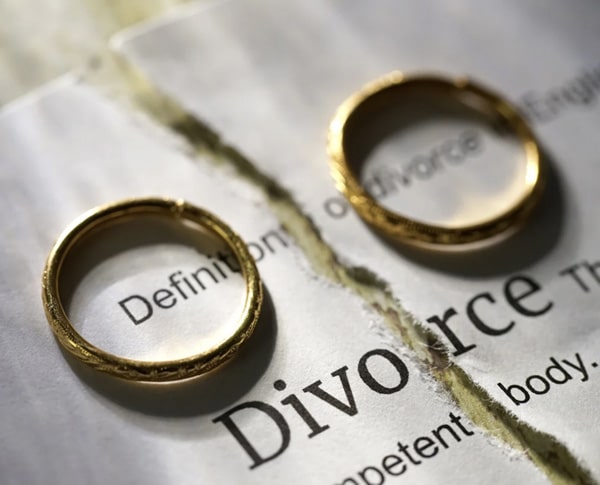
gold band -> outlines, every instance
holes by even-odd
[[[214,369],[235,355],[239,348],[252,334],[260,314],[263,298],[262,284],[254,261],[242,239],[216,216],[184,201],[164,198],[140,198],[121,201],[93,209],[75,220],[61,235],[48,256],[42,279],[42,297],[48,321],[59,342],[75,357],[96,369],[124,379],[143,381],[169,381],[183,379],[199,375]],[[191,221],[212,232],[228,245],[238,262],[246,284],[247,293],[239,322],[233,332],[214,346],[198,354],[183,359],[156,362],[127,359],[104,351],[88,342],[77,332],[68,318],[61,302],[59,287],[62,267],[70,250],[90,232],[123,219],[140,215],[166,215],[182,222]]]
[[[330,125],[328,136],[328,150],[332,173],[338,189],[348,200],[363,220],[382,232],[399,240],[414,244],[454,245],[472,242],[491,237],[521,222],[529,214],[540,198],[543,187],[542,168],[538,144],[532,132],[525,121],[514,107],[500,96],[465,78],[450,80],[434,76],[405,77],[401,72],[393,72],[367,85],[344,101],[337,111]],[[442,94],[457,99],[461,104],[490,119],[501,122],[512,130],[523,146],[526,158],[525,187],[522,196],[510,207],[501,214],[476,224],[459,227],[446,227],[415,220],[387,209],[378,203],[363,187],[351,168],[346,152],[347,140],[353,138],[353,129],[359,129],[358,120],[385,105],[390,98],[409,94],[411,89],[424,93]]]

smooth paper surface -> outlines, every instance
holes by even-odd
[[[115,46],[165,92],[214,129],[258,167],[282,183],[321,230],[323,236],[348,264],[367,267],[388,283],[397,299],[424,325],[439,333],[455,360],[496,401],[524,422],[557,438],[600,479],[598,425],[599,366],[599,257],[597,132],[599,124],[600,63],[596,55],[600,29],[600,11],[596,2],[495,2],[485,6],[469,1],[433,2],[278,2],[267,0],[255,2],[221,2],[209,8],[183,9],[180,18],[132,30],[115,39]],[[519,106],[537,133],[551,172],[545,196],[531,220],[514,237],[483,250],[447,254],[392,247],[364,225],[336,192],[329,171],[325,147],[328,124],[340,102],[366,83],[392,70],[467,75],[491,86]],[[398,145],[397,160],[409,161],[420,152]],[[452,330],[453,342],[436,322],[442,320]],[[474,157],[459,167],[467,176]],[[421,149],[426,153],[441,140],[435,139]]]

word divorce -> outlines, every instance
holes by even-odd
[[[118,304],[135,326],[143,323],[152,317],[157,309],[164,310],[172,308],[178,304],[201,294],[210,288],[226,280],[231,276],[240,274],[240,268],[232,253],[219,250],[213,255],[208,255],[208,262],[195,270],[185,274],[180,270],[175,271],[167,277],[168,283],[165,287],[157,289],[149,296],[133,294],[119,301]],[[247,242],[248,249],[257,264],[271,254],[276,254],[277,250],[284,249],[289,246],[282,230],[271,230],[254,242]]]
[[[432,177],[443,174],[449,167],[461,165],[466,160],[482,153],[484,148],[482,133],[474,130],[467,130],[454,137],[443,140],[427,150],[413,157],[406,162],[397,166],[391,165],[386,165],[370,170],[362,182],[364,187],[371,196],[380,201],[402,190],[409,190],[415,183],[429,181]],[[323,204],[325,212],[334,219],[341,219],[348,213],[349,203],[342,197],[327,198]]]

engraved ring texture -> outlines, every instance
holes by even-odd
[[[386,235],[402,242],[418,245],[455,245],[474,242],[493,236],[521,223],[531,212],[539,200],[543,191],[544,180],[539,146],[532,131],[517,109],[499,95],[466,78],[448,79],[433,75],[422,75],[406,76],[400,72],[393,72],[368,84],[345,100],[338,108],[329,126],[328,139],[328,149],[331,171],[338,190],[343,194],[363,220]],[[389,100],[398,100],[399,96],[408,96],[415,91],[421,93],[448,96],[456,100],[467,108],[503,123],[512,131],[523,147],[525,155],[525,185],[522,193],[516,202],[499,214],[474,224],[452,227],[430,224],[411,218],[383,207],[365,189],[352,169],[346,150],[347,143],[358,131],[362,122],[367,122],[372,112],[386,106]]]
[[[236,354],[242,344],[247,341],[254,329],[260,314],[263,300],[262,284],[254,260],[242,239],[219,218],[207,211],[181,200],[153,197],[128,199],[95,208],[85,213],[70,224],[60,236],[49,254],[42,277],[42,299],[49,324],[60,344],[75,357],[95,369],[124,379],[140,381],[173,381],[200,375],[218,367]],[[218,342],[197,354],[176,360],[164,361],[142,361],[120,357],[96,347],[81,336],[70,321],[62,304],[59,286],[62,269],[69,251],[88,234],[103,227],[141,215],[152,215],[172,217],[183,224],[192,222],[213,233],[227,244],[237,260],[246,285],[245,301],[238,323],[232,331]]]

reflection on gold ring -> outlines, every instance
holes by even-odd
[[[256,325],[262,307],[263,295],[262,284],[254,261],[245,243],[221,220],[209,212],[181,200],[162,198],[138,198],[124,200],[93,209],[75,220],[61,235],[48,256],[42,279],[42,297],[48,322],[61,345],[75,357],[98,370],[126,379],[142,381],[170,381],[188,378],[205,373],[224,363],[236,354],[242,344],[248,340]],[[122,220],[141,215],[155,215],[171,217],[182,223],[191,222],[211,231],[227,244],[237,260],[246,283],[246,296],[241,315],[234,330],[215,345],[193,356],[169,361],[141,361],[120,357],[100,349],[86,340],[76,331],[65,312],[61,299],[59,284],[63,265],[70,250],[87,235],[96,230]]]
[[[328,135],[328,148],[331,170],[338,190],[345,196],[362,219],[387,235],[404,242],[420,245],[455,245],[478,241],[498,234],[522,222],[530,213],[539,200],[543,190],[542,166],[538,144],[530,128],[515,108],[500,96],[466,78],[451,80],[431,75],[408,77],[399,72],[393,72],[368,84],[344,101],[338,109],[330,125]],[[472,110],[501,120],[511,128],[523,146],[526,158],[525,187],[522,194],[517,201],[500,214],[478,223],[459,227],[447,227],[419,221],[385,208],[367,192],[352,169],[346,152],[347,141],[352,139],[359,120],[370,115],[371,111],[387,104],[390,98],[401,96],[411,89],[426,93],[439,94],[453,98]]]

